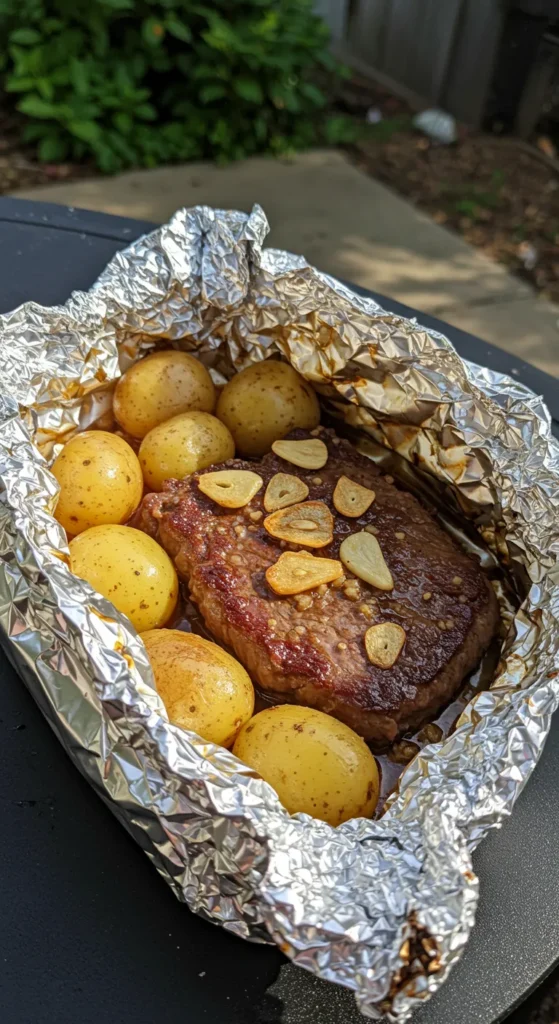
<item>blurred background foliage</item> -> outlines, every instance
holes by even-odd
[[[350,141],[355,128],[348,117],[329,112],[329,91],[344,71],[328,51],[329,33],[323,21],[314,14],[312,0],[213,0],[208,5],[190,0],[0,0],[0,88],[24,118],[23,139],[36,146],[39,159],[47,163],[92,160],[99,169],[108,173],[132,166],[152,167],[166,162],[211,158],[224,163],[258,153],[281,155],[322,142],[333,144]]]

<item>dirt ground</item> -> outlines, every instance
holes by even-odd
[[[546,136],[536,139],[534,145],[509,137],[476,133],[458,125],[458,140],[449,146],[433,142],[412,126],[413,112],[404,102],[365,80],[354,78],[343,89],[341,101],[346,110],[365,124],[363,137],[352,146],[353,158],[360,167],[410,200],[435,220],[461,234],[466,241],[529,282],[546,298],[559,302],[559,160],[554,158],[554,146]],[[378,123],[366,125],[367,111]]]

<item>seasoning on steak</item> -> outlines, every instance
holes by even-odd
[[[492,587],[476,562],[462,551],[413,496],[400,489],[369,460],[329,430],[319,428],[330,453],[321,471],[301,469],[271,453],[257,463],[233,460],[214,468],[249,469],[260,473],[265,485],[246,507],[226,510],[202,493],[197,484],[202,473],[166,483],[163,492],[146,495],[132,524],[154,536],[173,558],[213,637],[231,647],[260,688],[281,699],[314,707],[340,718],[380,750],[431,717],[454,696],[465,676],[476,666],[498,627],[498,608]],[[326,502],[334,516],[334,541],[313,554],[338,559],[340,544],[348,535],[368,528],[377,538],[395,585],[391,591],[379,590],[346,572],[345,578],[294,596],[279,596],[269,587],[264,573],[290,545],[269,535],[263,525],[265,487],[278,471],[299,477],[309,487],[308,499]],[[368,660],[364,638],[369,626],[384,622],[398,623],[406,632],[405,644],[392,667],[380,668]],[[360,518],[346,518],[336,511],[331,497],[341,475],[375,491],[376,498]],[[297,430],[289,438],[309,438],[308,432]]]

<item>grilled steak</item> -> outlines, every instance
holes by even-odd
[[[414,497],[401,489],[344,440],[321,427],[320,436],[330,450],[327,464],[320,470],[302,470],[271,453],[257,463],[232,460],[216,468],[249,469],[260,473],[265,485],[244,509],[221,508],[198,488],[199,473],[180,481],[169,480],[161,493],[147,495],[131,524],[153,535],[170,554],[213,636],[231,647],[260,688],[284,700],[315,707],[340,718],[379,749],[432,716],[453,697],[467,673],[475,667],[496,631],[499,613],[493,589],[476,562],[461,550]],[[269,586],[264,573],[290,545],[269,535],[263,525],[263,496],[269,479],[279,471],[299,477],[309,488],[308,499],[325,502],[334,515],[334,541],[313,554],[338,559],[340,544],[350,534],[367,529],[375,534],[395,583],[392,591],[381,591],[346,573],[346,582],[334,581],[304,595],[278,596]],[[390,621],[405,629],[405,644],[392,668],[379,668],[368,659],[363,636],[370,625]],[[346,518],[334,510],[332,493],[341,475],[375,491],[376,498],[360,518]],[[292,439],[309,438],[307,431],[294,431]]]

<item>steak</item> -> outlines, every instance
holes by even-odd
[[[463,552],[415,497],[403,490],[347,442],[325,428],[317,429],[329,452],[327,464],[320,471],[301,469],[270,453],[257,463],[233,459],[214,469],[247,469],[260,473],[265,487],[242,509],[225,509],[204,495],[197,484],[204,470],[181,481],[167,480],[162,492],[146,495],[131,524],[156,538],[171,556],[211,634],[232,649],[258,686],[276,698],[317,708],[342,720],[379,750],[432,717],[455,695],[466,675],[475,668],[497,629],[499,614],[493,588],[475,560]],[[280,596],[271,589],[264,575],[285,550],[305,550],[272,537],[264,527],[263,493],[271,477],[280,472],[298,476],[309,488],[308,500],[325,502],[334,516],[333,542],[312,554],[338,559],[341,542],[350,534],[367,529],[375,534],[395,584],[391,591],[380,590],[346,572],[346,579],[323,585],[305,595]],[[379,668],[368,659],[363,636],[370,625],[393,622],[405,630],[405,643],[392,667]],[[375,491],[375,500],[360,518],[347,518],[337,513],[331,497],[341,475]],[[289,439],[309,439],[308,431],[296,430]]]

